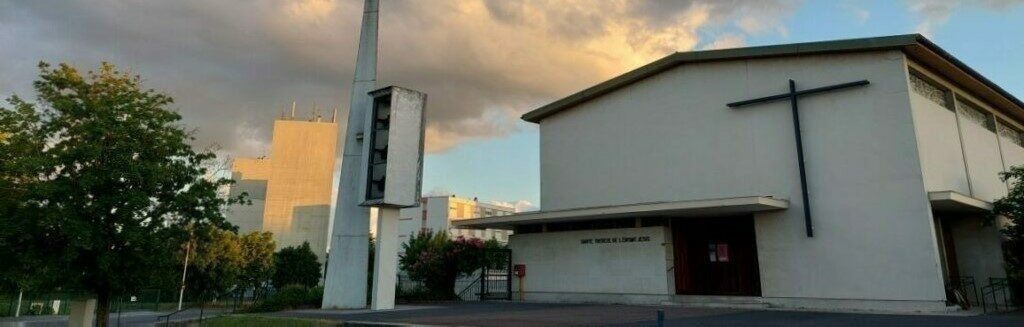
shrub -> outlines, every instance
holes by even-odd
[[[274,273],[272,277],[272,283],[275,287],[283,289],[286,285],[299,284],[308,287],[312,287],[318,284],[321,276],[321,266],[316,256],[311,249],[308,242],[304,242],[301,246],[289,247],[282,248],[274,256]]]
[[[476,238],[465,238],[461,236],[453,240],[444,232],[435,233],[431,231],[426,231],[418,234],[405,243],[399,261],[400,266],[409,276],[413,280],[423,283],[425,290],[414,292],[418,296],[424,296],[433,299],[455,299],[454,287],[456,279],[461,276],[471,274],[486,263],[485,250],[489,248],[497,248],[501,246],[495,241],[484,242]]]
[[[251,311],[260,312],[266,312],[306,308],[315,308],[320,306],[323,296],[323,287],[319,286],[310,288],[299,284],[291,284],[282,288],[262,302],[253,307]]]

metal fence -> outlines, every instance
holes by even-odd
[[[68,315],[70,310],[70,301],[73,297],[72,293],[52,292],[41,293],[29,292],[19,292],[21,293],[0,294],[0,317],[54,315]],[[148,310],[153,311],[160,311],[161,290],[143,290],[138,292],[131,293],[126,295],[113,297],[111,301],[111,313]]]
[[[1012,282],[1006,278],[989,278],[988,283],[980,288],[980,302],[985,313],[992,312],[1008,311],[1013,309],[1020,305],[1019,301],[1015,297],[1014,291],[1014,286]]]
[[[24,292],[20,293],[4,294],[0,295],[0,316],[6,317],[15,316],[56,315],[69,314],[69,305],[70,295],[62,293],[38,293]]]
[[[454,298],[449,294],[429,294],[426,286],[422,281],[417,281],[402,273],[397,276],[396,297],[399,303],[438,300],[453,301],[506,300],[512,300],[512,278],[511,251],[507,249],[494,249],[485,251],[483,266],[466,276],[462,276],[455,281],[453,289]]]
[[[426,285],[421,281],[417,281],[404,274],[400,273],[397,277],[396,292],[396,298],[398,302],[403,303],[422,301],[438,300],[453,301],[475,301],[480,300],[480,269],[466,276],[462,276],[455,281],[453,291],[455,298],[432,298],[430,294],[425,294],[427,291]]]

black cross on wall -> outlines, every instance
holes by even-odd
[[[737,102],[728,103],[727,106],[733,108],[787,99],[790,100],[797,151],[797,155],[802,195],[806,233],[808,237],[813,237],[813,228],[806,175],[799,116],[798,105],[798,97],[806,95],[810,95],[827,92],[868,85],[870,81],[864,80],[821,87],[798,91],[797,92],[794,80],[789,80],[789,92],[781,94]]]

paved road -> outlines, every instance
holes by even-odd
[[[395,310],[383,312],[372,312],[364,310],[303,310],[274,313],[278,316],[300,317],[352,322],[385,322],[433,325],[483,326],[655,326],[657,309],[665,310],[666,326],[824,326],[828,327],[853,326],[924,326],[955,327],[965,326],[1019,327],[1024,326],[1024,312],[982,316],[950,316],[831,313],[791,311],[714,309],[647,306],[551,304],[528,303],[470,302],[432,305],[400,306]]]
[[[68,325],[67,320],[67,316],[26,316],[17,318],[0,318],[0,327],[16,326],[33,327],[63,327]],[[112,314],[109,318],[109,322],[110,326],[154,326],[158,321],[159,316],[167,314],[167,312],[138,311],[140,312],[133,312],[123,313],[118,320],[118,314]],[[197,319],[200,313],[200,309],[190,309],[172,316],[171,321]],[[225,311],[218,309],[208,309],[203,312],[203,317],[210,317],[219,315]],[[159,322],[163,322],[162,318]]]

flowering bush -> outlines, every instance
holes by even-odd
[[[405,271],[411,279],[422,282],[431,297],[439,299],[451,299],[455,298],[454,288],[455,282],[460,276],[468,275],[481,268],[486,263],[485,250],[489,248],[501,248],[497,241],[491,240],[485,242],[477,238],[466,238],[459,236],[453,240],[444,232],[435,233],[431,231],[426,231],[412,237],[407,243],[403,244],[403,250],[399,257],[400,268]]]

